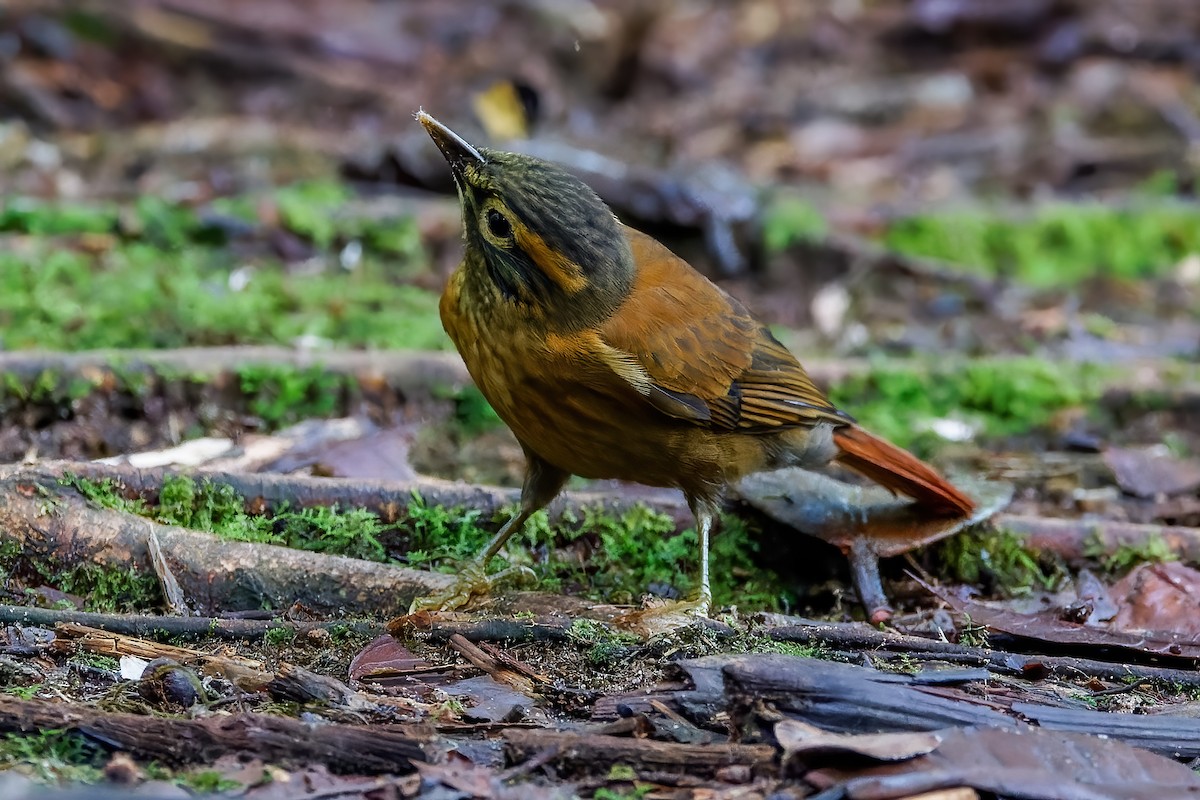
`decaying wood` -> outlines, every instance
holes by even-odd
[[[734,765],[744,765],[756,770],[773,769],[777,752],[775,746],[754,744],[683,744],[605,735],[530,729],[507,729],[502,734],[510,760],[517,761],[535,757],[544,758],[548,751],[555,753],[551,761],[593,773],[618,763],[630,766],[637,772],[671,770],[696,775],[712,776],[721,768]]]
[[[134,514],[91,508],[75,490],[58,485],[54,473],[38,470],[0,478],[0,539],[18,544],[23,555],[59,565],[90,563],[150,570],[148,536],[155,532],[185,597],[200,613],[269,607],[286,608],[298,603],[316,611],[330,613],[361,612],[394,614],[406,609],[414,598],[444,590],[453,579],[446,575],[265,544],[228,541],[199,531],[158,524]]]
[[[1055,554],[1073,565],[1095,558],[1095,553],[1113,553],[1123,546],[1139,547],[1152,540],[1160,540],[1167,549],[1183,561],[1200,563],[1200,528],[1132,523],[1112,520],[1048,518],[1031,516],[1004,514],[996,518],[996,525],[1025,538],[1030,549]]]
[[[940,728],[979,725],[1008,728],[1017,726],[1018,722],[977,697],[951,697],[926,692],[912,676],[881,672],[850,664],[772,654],[757,654],[744,656],[714,656],[680,662],[680,667],[690,676],[697,687],[696,694],[680,693],[679,700],[686,707],[712,707],[712,690],[718,686],[728,705],[727,710],[736,725],[754,728],[762,703],[773,703],[780,713],[791,714],[828,731],[852,733],[898,730],[935,730]]]
[[[302,635],[315,631],[335,628],[346,629],[356,634],[367,636],[377,635],[382,629],[381,625],[368,622],[295,622],[284,620],[227,619],[215,617],[182,617],[134,614],[109,614],[22,606],[0,605],[0,624],[18,624],[51,627],[61,623],[73,623],[109,632],[145,638],[168,637],[196,638],[213,637],[242,640],[261,638],[274,629],[288,629]]]
[[[1094,659],[1021,653],[965,645],[876,629],[861,623],[807,623],[770,627],[764,633],[775,640],[804,644],[825,645],[854,652],[873,651],[900,654],[924,654],[937,659],[984,666],[996,673],[1031,678],[1038,678],[1052,675],[1067,679],[1086,677],[1119,680],[1131,678],[1156,680],[1188,686],[1200,686],[1200,672],[1124,662],[1110,662]]]
[[[430,641],[445,641],[454,636],[461,636],[469,641],[511,641],[515,642],[532,641],[559,641],[568,639],[570,635],[570,621],[555,621],[511,619],[494,619],[472,620],[462,621],[434,620],[429,628]]]
[[[1084,714],[1051,705],[1013,702],[938,686],[921,686],[920,677],[882,672],[856,665],[772,654],[714,656],[680,662],[680,666],[692,680],[694,689],[676,692],[673,700],[694,719],[716,721],[722,713],[746,736],[784,717],[793,717],[834,733],[869,733],[893,731],[930,731],[948,727],[983,726],[1013,730],[1025,728],[1025,720],[1034,720],[1044,729],[1105,736],[1170,757],[1200,755],[1200,725],[1191,717],[1166,714],[1132,720],[1128,714],[1094,711]]]
[[[264,346],[239,347],[184,348],[168,350],[103,350],[79,352],[54,352],[24,351],[0,353],[0,372],[24,379],[31,379],[46,371],[59,375],[94,377],[116,370],[123,374],[148,374],[196,376],[213,376],[235,372],[249,365],[285,366],[301,369],[317,366],[334,374],[350,375],[375,382],[382,382],[404,394],[428,394],[431,390],[470,384],[470,378],[458,354],[421,351],[316,351]]]
[[[413,762],[426,760],[422,746],[429,736],[420,730],[394,725],[361,726],[330,723],[313,725],[291,718],[247,713],[215,715],[199,719],[182,719],[103,712],[84,705],[20,699],[0,695],[0,733],[29,733],[55,729],[78,732],[115,749],[126,750],[138,758],[158,760],[169,765],[210,764],[226,753],[248,753],[270,763],[303,766],[319,762],[338,772],[406,773],[413,770]]]
[[[492,679],[517,691],[530,695],[534,690],[534,682],[529,676],[521,674],[500,663],[498,659],[487,653],[461,635],[453,634],[448,641],[448,645],[459,653],[476,667],[489,675]]]
[[[245,691],[257,691],[266,686],[273,677],[272,673],[264,670],[262,662],[252,659],[211,654],[200,651],[122,635],[71,623],[59,623],[55,628],[56,634],[65,640],[70,639],[77,646],[87,651],[113,657],[131,655],[150,661],[160,658],[167,658],[184,663],[196,664],[208,674],[221,676]]]
[[[184,661],[199,659],[206,655],[203,651],[126,636],[64,621],[55,626],[55,633],[63,638],[73,640],[76,645],[89,652],[112,656],[130,655],[150,660],[161,657]],[[261,667],[261,663],[254,662],[255,667]]]
[[[1200,719],[1173,714],[1134,714],[1105,712],[1091,709],[1055,707],[1025,702],[1012,703],[1012,710],[1042,727],[1059,731],[1107,736],[1144,749],[1174,758],[1200,758]]]
[[[143,469],[92,462],[43,462],[35,468],[0,468],[0,478],[45,484],[67,473],[94,480],[112,479],[130,499],[136,497],[155,501],[166,475],[188,474],[232,487],[255,512],[275,510],[286,505],[290,509],[333,506],[344,508],[364,508],[378,514],[387,524],[403,518],[416,496],[426,505],[476,510],[485,521],[513,508],[520,498],[518,489],[464,483],[428,477],[408,481],[325,478],[257,473],[189,472],[160,468]],[[695,524],[681,494],[668,490],[621,486],[620,491],[586,491],[564,492],[548,509],[553,520],[568,514],[579,518],[589,509],[620,513],[642,504],[673,517],[680,529]]]

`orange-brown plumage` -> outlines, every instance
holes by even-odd
[[[793,355],[746,308],[652,238],[620,224],[589,188],[557,168],[529,157],[472,148],[427,115],[419,117],[452,165],[464,210],[467,250],[441,301],[441,318],[477,385],[522,444],[529,462],[521,513],[507,524],[484,556],[489,558],[532,511],[550,501],[570,474],[682,488],[698,519],[704,546],[724,489],[745,474],[789,465],[818,466],[835,458],[892,490],[911,497],[934,513],[971,514],[973,502],[919,459],[859,428],[851,418],[831,405]],[[707,558],[701,582],[707,590]]]

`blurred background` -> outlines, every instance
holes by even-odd
[[[600,1],[164,0],[8,0],[0,13],[0,349],[11,352],[268,344],[317,352],[329,364],[350,350],[449,349],[436,315],[437,294],[461,255],[460,223],[445,164],[412,115],[422,107],[473,141],[554,158],[589,181],[628,223],[652,232],[753,307],[865,424],[925,455],[978,460],[978,453],[1095,452],[1110,444],[1154,445],[1175,458],[1200,452],[1186,391],[1200,346],[1200,226],[1194,194],[1200,138],[1200,6],[1187,0],[878,0],[691,2]],[[45,392],[9,387],[4,413],[23,424],[0,435],[0,458],[112,455],[216,432],[271,429],[307,416],[355,414],[364,392],[317,378],[238,372],[234,414],[202,390],[112,385],[102,403],[43,370]],[[419,471],[512,484],[520,474],[520,453],[478,396],[458,387],[442,396],[461,428],[415,447]],[[1071,469],[1053,504],[1075,510],[1078,493],[1113,480]],[[1029,478],[1044,502],[1046,480],[1064,471],[992,459],[989,469]]]

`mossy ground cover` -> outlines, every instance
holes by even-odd
[[[414,496],[405,516],[392,525],[367,510],[330,507],[273,510],[269,515],[247,513],[245,500],[228,485],[178,475],[165,478],[156,505],[127,498],[116,484],[70,476],[63,480],[97,505],[139,514],[163,523],[209,531],[232,540],[258,542],[449,572],[477,553],[507,516],[508,511],[486,521],[476,511],[431,505]],[[545,511],[535,516],[490,567],[497,571],[512,564],[531,566],[544,590],[560,590],[607,602],[637,603],[644,594],[653,592],[685,596],[694,590],[699,570],[698,540],[694,530],[677,532],[671,518],[639,505],[619,515],[593,508],[551,524]],[[795,605],[795,589],[757,560],[758,538],[745,522],[727,516],[712,544],[714,598],[716,602],[756,610],[779,610]]]
[[[1134,281],[1168,276],[1184,258],[1200,253],[1200,205],[1177,197],[1172,186],[1152,179],[1121,198],[1057,198],[1041,200],[1016,209],[980,202],[902,214],[882,223],[876,237],[881,245],[901,254],[934,259],[974,274],[1006,278],[1031,288],[1068,288],[1097,277]],[[781,253],[796,242],[821,240],[831,229],[830,223],[814,202],[798,194],[783,192],[770,199],[763,217],[763,242],[768,252]]]
[[[245,500],[230,485],[184,476],[167,476],[155,504],[128,499],[114,483],[68,476],[64,481],[99,506],[136,513],[162,523],[209,531],[231,540],[258,542],[448,572],[475,555],[507,516],[507,511],[487,521],[476,511],[429,504],[414,496],[402,518],[390,525],[368,510],[333,507],[278,509],[268,514],[249,514]],[[697,589],[698,541],[694,530],[677,531],[671,518],[640,505],[620,513],[585,508],[580,516],[567,515],[552,524],[544,511],[536,515],[489,566],[494,572],[515,564],[532,568],[542,590],[564,592],[606,602],[636,604],[646,593],[686,596]],[[1004,595],[1054,589],[1068,574],[1063,564],[1029,550],[1022,539],[1004,531],[982,530],[949,539],[931,550],[928,562],[940,575]],[[736,606],[745,611],[795,609],[800,602],[799,587],[757,557],[763,534],[741,518],[725,516],[711,545],[713,594],[717,606]],[[153,576],[89,566],[44,576],[65,591],[87,596],[99,611],[155,604],[158,592]],[[1095,553],[1098,568],[1121,574],[1139,563],[1163,560],[1163,554],[1151,546],[1141,549],[1124,548],[1119,555]]]
[[[1094,277],[1108,277],[1133,281],[1167,275],[1185,258],[1200,252],[1200,208],[1193,204],[1145,195],[1121,206],[1094,201],[1073,202],[1057,201],[1036,204],[1019,215],[982,208],[951,209],[899,219],[889,225],[882,239],[888,247],[902,253],[939,259],[982,274],[1003,276],[1034,287],[1066,287]]]
[[[1044,428],[1060,413],[1072,409],[1091,412],[1107,386],[1119,378],[1119,370],[1091,363],[1053,363],[1035,357],[983,359],[925,364],[878,360],[862,375],[852,375],[830,388],[830,399],[847,410],[865,427],[901,445],[925,453],[935,450],[940,438],[930,426],[937,419],[954,419],[971,425],[982,440],[1015,436]]]
[[[437,315],[437,294],[412,286],[407,278],[427,261],[412,219],[404,216],[365,219],[338,216],[338,208],[349,196],[339,183],[315,182],[283,187],[266,196],[230,198],[200,209],[144,197],[128,207],[105,204],[48,204],[17,198],[0,205],[0,324],[5,349],[167,348],[194,345],[289,343],[303,336],[352,347],[441,349],[448,346]],[[287,262],[278,256],[273,245],[280,235],[294,237],[311,257]],[[279,226],[261,223],[254,214],[258,204],[275,208]]]

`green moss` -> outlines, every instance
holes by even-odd
[[[653,783],[645,782],[618,789],[613,789],[606,787],[597,788],[593,795],[594,800],[641,800],[655,788]]]
[[[899,252],[945,260],[986,274],[1003,275],[1037,287],[1068,286],[1090,277],[1105,276],[1133,280],[1165,274],[1190,253],[1200,252],[1200,226],[1196,225],[1197,209],[1193,205],[1145,196],[1122,208],[1093,202],[1051,202],[1035,205],[1028,216],[1009,216],[986,209],[949,210],[901,219],[891,224],[884,236],[885,245]]]
[[[440,567],[447,571],[453,570],[455,563],[472,557],[490,538],[491,534],[479,525],[479,511],[467,511],[429,504],[415,491],[408,506],[403,524],[408,532],[408,547],[405,558],[410,565]],[[494,569],[500,569],[502,559],[496,559],[490,566]]]
[[[856,417],[865,427],[903,446],[925,451],[938,438],[927,429],[930,420],[949,417],[975,423],[985,437],[1004,437],[1028,432],[1048,424],[1057,413],[1068,408],[1089,406],[1101,397],[1109,370],[1099,365],[1084,363],[1053,363],[1033,358],[977,359],[963,363],[932,366],[927,370],[878,362],[865,374],[846,377],[830,389],[830,400]]]
[[[160,490],[158,506],[151,506],[140,499],[128,500],[111,480],[96,481],[69,475],[63,479],[96,505],[136,513],[162,523],[208,531],[227,539],[284,545],[299,549],[331,553],[378,561],[387,559],[379,536],[385,527],[376,515],[363,509],[342,510],[336,507],[307,508],[293,511],[283,507],[270,516],[252,515],[245,512],[245,501],[231,486],[204,479],[199,481],[187,476],[166,476]]]
[[[0,741],[0,769],[13,769],[44,783],[96,783],[102,779],[102,767],[107,756],[99,746],[77,733],[60,730],[45,730],[26,734],[5,734]]]
[[[343,185],[328,181],[306,181],[280,188],[275,196],[281,219],[290,230],[307,238],[320,247],[328,247],[333,244],[337,231],[333,214],[351,197]]]
[[[244,513],[244,499],[228,484],[217,484],[206,478],[199,482],[187,476],[171,475],[165,477],[159,493],[158,507],[155,511],[155,519],[166,524],[208,530],[217,530]]]
[[[94,480],[67,472],[59,480],[60,485],[71,487],[78,491],[86,499],[97,506],[141,515],[145,515],[147,507],[144,501],[139,498],[127,498],[118,484],[109,478]]]
[[[531,567],[546,591],[570,591],[609,602],[638,602],[651,586],[670,587],[685,595],[698,590],[699,552],[695,530],[676,532],[672,518],[639,505],[618,514],[595,508],[584,509],[581,518],[567,516],[552,526],[545,511],[535,514],[489,567],[494,572],[514,564]],[[744,608],[777,609],[795,600],[779,576],[756,563],[757,538],[742,520],[726,516],[711,544],[712,586],[716,605],[736,604]],[[492,536],[491,530],[482,526],[477,512],[430,505],[415,496],[402,523],[408,534],[407,562],[412,565],[453,572],[461,562],[475,556]],[[568,552],[573,543],[585,538],[588,555],[583,563]],[[497,515],[497,523],[507,518],[512,508]]]
[[[574,620],[568,633],[568,637],[577,644],[588,649],[588,664],[598,669],[612,666],[631,654],[642,643],[638,637],[628,633],[616,630],[596,621],[582,618]]]
[[[267,644],[276,647],[283,647],[291,644],[296,639],[296,632],[294,628],[283,626],[269,628],[264,635],[264,639]]]
[[[338,408],[341,395],[347,384],[347,378],[317,366],[298,368],[283,365],[251,364],[240,367],[237,372],[241,389],[248,401],[249,410],[263,421],[269,429],[274,429],[304,418],[329,417]]]
[[[173,780],[176,784],[190,789],[194,792],[202,794],[214,794],[244,788],[238,782],[227,778],[215,770],[210,769],[185,772],[177,774]]]
[[[257,198],[227,198],[213,204],[213,211],[248,221],[251,235],[264,238],[258,248],[228,249],[223,228],[203,222],[195,209],[144,195],[130,206],[51,204],[15,199],[0,206],[0,231],[47,237],[67,237],[67,242],[35,239],[21,247],[0,247],[0,325],[4,349],[40,348],[60,350],[288,342],[305,335],[353,346],[405,348],[443,348],[449,346],[439,323],[436,293],[399,284],[398,277],[427,262],[415,222],[405,217],[365,219],[333,213],[349,196],[343,185],[325,182],[279,188],[274,197],[285,225],[314,242],[324,269],[290,270],[271,257],[267,228],[255,227]],[[361,242],[364,251],[352,270],[342,269],[335,249],[352,240]],[[73,236],[107,234],[99,246],[78,247]]]
[[[820,240],[828,234],[828,224],[824,217],[814,204],[803,198],[794,196],[784,196],[775,199],[767,205],[763,217],[763,242],[768,252],[774,253],[781,252],[797,242]]]
[[[1068,576],[1061,563],[1042,557],[1026,548],[1027,540],[1004,529],[994,530],[975,529],[939,542],[933,550],[944,574],[969,585],[986,586],[988,591],[1010,596],[1027,593],[1036,589],[1051,590]]]
[[[479,389],[472,384],[469,384],[449,393],[445,392],[439,393],[443,396],[447,396],[454,401],[455,407],[454,421],[458,428],[466,435],[474,435],[503,426],[503,422]]]
[[[406,562],[449,572],[476,554],[494,534],[480,523],[479,513],[428,504],[417,495],[410,503],[405,518],[389,527],[369,510],[319,507],[296,510],[279,509],[267,517],[245,512],[245,501],[229,486],[183,476],[168,476],[161,487],[157,506],[126,498],[116,484],[70,476],[64,479],[97,505],[141,514],[159,522],[210,531],[224,538],[270,543],[376,561],[388,560],[385,538],[407,539]],[[639,505],[617,514],[597,509],[585,509],[581,518],[568,517],[551,526],[544,511],[536,515],[489,566],[495,572],[513,563],[532,567],[546,590],[568,589],[611,602],[637,602],[652,586],[670,587],[687,596],[698,590],[699,552],[695,530],[676,532],[672,518]],[[711,544],[712,584],[715,604],[774,610],[795,600],[778,575],[756,563],[758,539],[742,520],[725,516]],[[585,563],[567,554],[566,547],[586,536],[591,551]],[[101,588],[101,597],[111,597],[114,591]],[[119,573],[103,570],[111,581]],[[145,601],[146,592],[135,595]]]
[[[118,219],[118,209],[109,204],[89,205],[44,202],[20,197],[14,197],[5,201],[0,208],[0,232],[12,232],[44,236],[107,233],[115,231]]]
[[[83,564],[60,571],[56,574],[52,572],[48,577],[61,591],[84,598],[86,602],[85,610],[109,613],[120,612],[133,612],[161,606],[161,591],[157,578],[153,573],[141,571],[132,567],[119,567]]]
[[[1118,574],[1127,572],[1139,565],[1146,563],[1163,563],[1178,560],[1178,556],[1172,549],[1168,542],[1160,535],[1155,534],[1146,537],[1136,542],[1119,545],[1115,550],[1111,550],[1099,536],[1091,536],[1085,544],[1084,555],[1100,561],[1104,570]]]
[[[387,561],[385,549],[378,537],[386,528],[376,515],[364,509],[340,509],[334,506],[302,509],[295,512],[281,511],[273,516],[273,526],[284,544],[294,548],[340,555],[372,561]]]
[[[119,671],[120,667],[120,663],[118,659],[111,656],[84,650],[79,650],[72,655],[69,659],[70,663],[91,667],[97,669],[115,673]]]

